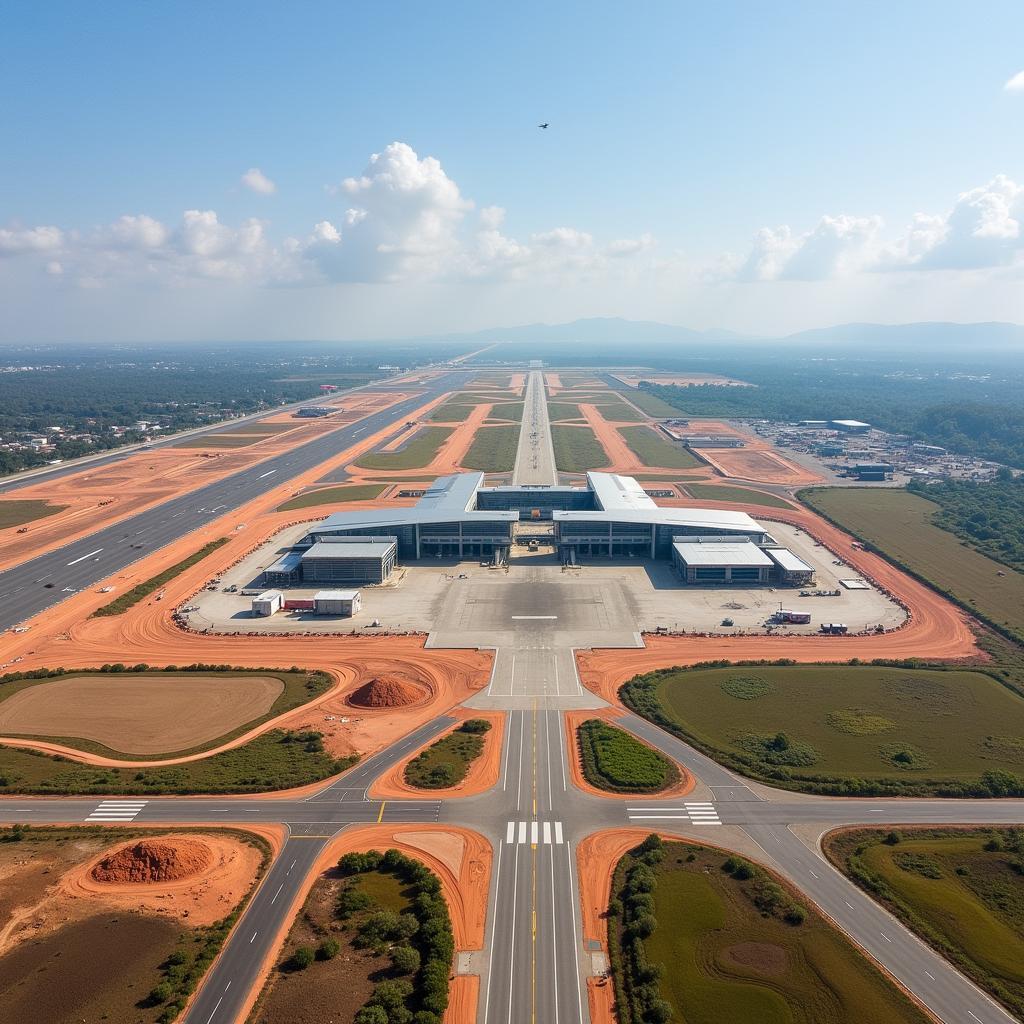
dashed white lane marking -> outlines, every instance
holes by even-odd
[[[509,618],[513,620],[555,620],[559,617],[556,615],[513,615]]]
[[[86,817],[85,822],[125,822],[132,821],[142,810],[148,801],[107,800],[100,803],[94,811]]]
[[[542,843],[547,845],[564,843],[564,835],[562,821],[535,821],[508,821],[506,831],[506,844],[535,845]]]
[[[271,470],[264,473],[260,475],[257,479],[262,479],[277,472],[276,468],[275,470]]]
[[[103,549],[99,548],[84,555],[68,563],[67,566],[73,566],[91,557],[100,553]]]

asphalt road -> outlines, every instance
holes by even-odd
[[[269,487],[304,472],[341,453],[367,435],[404,421],[410,413],[440,394],[455,388],[463,373],[453,372],[441,375],[426,384],[420,394],[223,479],[139,513],[56,550],[48,552],[0,573],[0,630],[8,629],[55,605],[72,593],[95,585],[156,550],[220,518],[265,492]]]

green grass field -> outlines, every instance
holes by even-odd
[[[304,493],[291,499],[278,507],[277,512],[289,511],[329,504],[354,501],[369,500],[377,497],[385,490],[385,485],[369,484],[330,487]]]
[[[562,421],[583,419],[578,404],[569,402],[557,401],[548,401],[548,413],[549,419],[552,423]]]
[[[359,758],[336,759],[325,753],[319,733],[289,733],[273,730],[244,745],[198,761],[172,766],[140,769],[98,768],[18,748],[0,747],[0,793],[37,795],[182,794],[248,793],[285,789],[322,781],[351,767]]]
[[[358,460],[357,465],[365,469],[378,470],[399,470],[423,468],[431,463],[455,428],[441,427],[420,428],[404,447],[400,451],[368,453]]]
[[[590,784],[607,791],[621,793],[656,793],[675,783],[679,777],[678,770],[669,760],[625,731],[598,719],[591,719],[581,723],[577,730],[580,755],[584,776]]]
[[[476,405],[468,405],[452,403],[443,403],[435,408],[430,414],[428,418],[431,422],[450,423],[457,423],[464,422],[474,411]]]
[[[673,444],[660,435],[655,429],[648,427],[625,427],[617,429],[629,447],[644,465],[656,468],[685,469],[695,468],[703,464],[685,448]]]
[[[520,402],[502,402],[494,405],[490,413],[489,418],[495,420],[513,422],[521,422],[524,408],[524,403]]]
[[[792,508],[791,504],[771,494],[749,488],[720,486],[711,484],[698,483],[686,484],[685,490],[695,499],[717,502],[736,502],[754,504],[777,508]]]
[[[24,524],[40,520],[62,511],[68,506],[51,505],[45,500],[4,499],[0,501],[0,529],[19,527]]]
[[[754,778],[797,789],[822,792],[937,793],[964,791],[986,795],[985,772],[1009,773],[1020,787],[1024,766],[1024,698],[983,672],[867,666],[816,665],[802,666],[740,665],[727,668],[668,669],[633,679],[620,691],[629,706],[689,741],[724,764]]]
[[[932,520],[939,507],[934,503],[901,489],[849,488],[815,488],[802,491],[798,495],[806,504],[916,576],[952,598],[1019,642],[1024,642],[1024,575],[1006,567],[962,543],[955,535],[935,525]]]
[[[607,454],[594,433],[589,427],[565,426],[551,426],[551,434],[557,470],[568,472],[585,472],[591,470],[598,470],[608,465],[609,461]]]
[[[663,418],[678,417],[685,414],[678,408],[669,404],[661,399],[640,389],[631,389],[628,393],[630,401],[649,415],[656,418]]]
[[[496,427],[480,427],[475,434],[474,439],[460,464],[467,469],[489,472],[507,472],[514,469],[520,431],[518,426],[498,426]]]
[[[96,741],[71,736],[35,735],[20,733],[8,733],[12,736],[57,743],[114,760],[159,760],[194,754],[221,745],[271,719],[295,709],[323,694],[331,685],[330,677],[320,672],[239,669],[233,670],[216,669],[202,670],[184,669],[177,672],[195,671],[205,677],[219,677],[269,675],[281,680],[285,687],[265,714],[244,723],[227,733],[201,745],[182,750],[148,756],[121,752]],[[102,673],[86,671],[66,671],[54,670],[48,675],[40,677],[16,678],[20,672],[0,677],[0,704],[25,689],[57,679],[89,677],[114,678],[127,682],[142,675],[161,676],[161,670],[154,669],[143,672],[124,671]]]
[[[886,830],[860,830],[839,833],[826,839],[825,848],[831,860],[901,920],[1017,1015],[1024,1018],[1024,831],[1017,829],[946,829],[912,830],[901,834]]]
[[[481,754],[484,748],[483,734],[490,730],[491,724],[485,720],[471,719],[438,740],[407,764],[404,773],[406,782],[419,788],[436,789],[457,785],[464,779],[470,766]]]
[[[641,423],[645,419],[644,415],[626,403],[611,395],[591,396],[572,395],[570,400],[563,400],[562,396],[548,402],[548,415],[551,422],[581,419],[580,404],[593,404],[605,419],[612,421]]]
[[[663,843],[660,849],[623,858],[615,874],[614,891],[623,908],[621,919],[611,918],[610,930],[616,931],[613,952],[620,1024],[668,1019],[653,1008],[663,999],[672,1009],[672,1019],[692,1024],[753,1021],[759,1024],[860,1024],[865,1021],[884,1021],[888,1024],[925,1024],[928,1018],[834,927],[813,910],[801,905],[792,890],[762,868],[735,856],[685,843]],[[645,981],[652,968],[660,971],[660,980]]]

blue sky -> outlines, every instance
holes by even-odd
[[[9,310],[0,339],[390,336],[595,315],[619,315],[772,333],[846,320],[1023,319],[1024,89],[1005,86],[1024,66],[1024,7],[1019,3],[857,3],[695,3],[481,4],[191,3],[24,4],[8,12],[0,74],[0,296]],[[274,191],[253,191],[241,179],[256,168]]]

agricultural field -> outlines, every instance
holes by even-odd
[[[597,719],[582,722],[576,731],[583,775],[591,785],[610,792],[654,794],[661,791],[678,781],[679,773],[676,767],[664,756],[623,730]]]
[[[463,781],[472,763],[482,754],[484,747],[483,735],[492,728],[491,723],[482,719],[469,719],[430,746],[406,764],[404,775],[406,782],[419,788],[436,789],[453,786]]]
[[[132,830],[124,828],[18,828],[0,830],[0,1017],[5,1021],[105,1021],[114,1024],[165,1024],[175,1019],[216,956],[243,907],[252,886],[264,869],[269,851],[263,841],[247,833],[222,829],[202,833],[180,830]],[[191,872],[179,873],[171,887],[143,874],[168,850],[184,848],[192,854]],[[128,846],[130,859],[133,840],[143,845],[147,855],[133,863],[143,877],[118,875],[126,859],[105,860]],[[221,878],[212,878],[195,858],[204,854],[222,858]],[[65,877],[85,875],[85,881],[72,883],[77,897],[70,901],[59,888]],[[111,872],[94,881],[97,868]],[[192,904],[190,910],[181,906],[183,896]],[[107,880],[114,895],[103,892]]]
[[[748,1021],[760,1024],[855,1024],[873,1020],[896,1024],[924,1024],[929,1019],[837,930],[812,909],[800,903],[798,895],[762,867],[723,852],[681,842],[662,843],[654,835],[621,860],[615,872],[612,895],[619,912],[610,917],[609,934],[619,1024],[675,1019],[691,1024],[719,1024],[724,1021]]]
[[[1024,575],[985,556],[933,522],[940,507],[921,496],[899,489],[863,488],[814,488],[799,492],[798,497],[813,509],[918,578],[945,594],[990,624],[1020,642],[1024,640]]]
[[[649,426],[617,428],[628,446],[642,463],[653,468],[687,469],[703,466],[702,462],[686,449],[668,441]]]
[[[358,484],[354,485],[322,488],[304,493],[290,499],[278,507],[276,511],[281,512],[290,511],[324,505],[355,501],[370,500],[379,496],[386,487],[382,484]]]
[[[41,678],[0,677],[0,735],[53,742],[112,759],[146,760],[193,754],[221,744],[266,721],[304,705],[324,693],[330,686],[330,677],[318,672],[286,671],[153,671],[147,672],[67,672]]]
[[[465,469],[487,472],[508,472],[514,469],[520,431],[518,426],[500,426],[496,427],[481,427],[477,430],[472,443],[460,462]]]
[[[0,529],[17,527],[49,517],[64,510],[67,506],[49,504],[47,500],[1,499],[0,504]]]
[[[826,838],[825,851],[833,862],[900,920],[1019,1017],[1024,1015],[1024,830],[1020,829],[916,829],[904,832],[873,829],[841,831]]]
[[[138,584],[97,609],[92,613],[94,617],[103,617],[121,614],[165,585],[186,570],[194,565],[225,544],[229,538],[225,537],[211,541],[183,560],[169,567],[153,577]]]
[[[360,468],[375,470],[399,470],[424,468],[432,462],[453,431],[453,428],[441,427],[428,427],[419,429],[409,441],[397,451],[368,453],[358,460],[357,464]]]
[[[695,499],[716,502],[736,502],[761,505],[776,508],[792,508],[791,504],[769,493],[749,488],[720,486],[712,484],[700,483],[686,483],[685,488],[686,492]]]
[[[568,472],[585,472],[589,470],[598,470],[608,465],[608,456],[594,433],[589,427],[575,426],[551,426],[551,433],[556,466],[559,471]]]
[[[787,788],[840,795],[870,794],[1011,795],[1024,790],[1024,698],[986,673],[954,669],[835,665],[788,666],[757,664],[724,668],[665,669],[628,681],[620,692],[629,707],[681,737],[725,765],[748,776]]]

